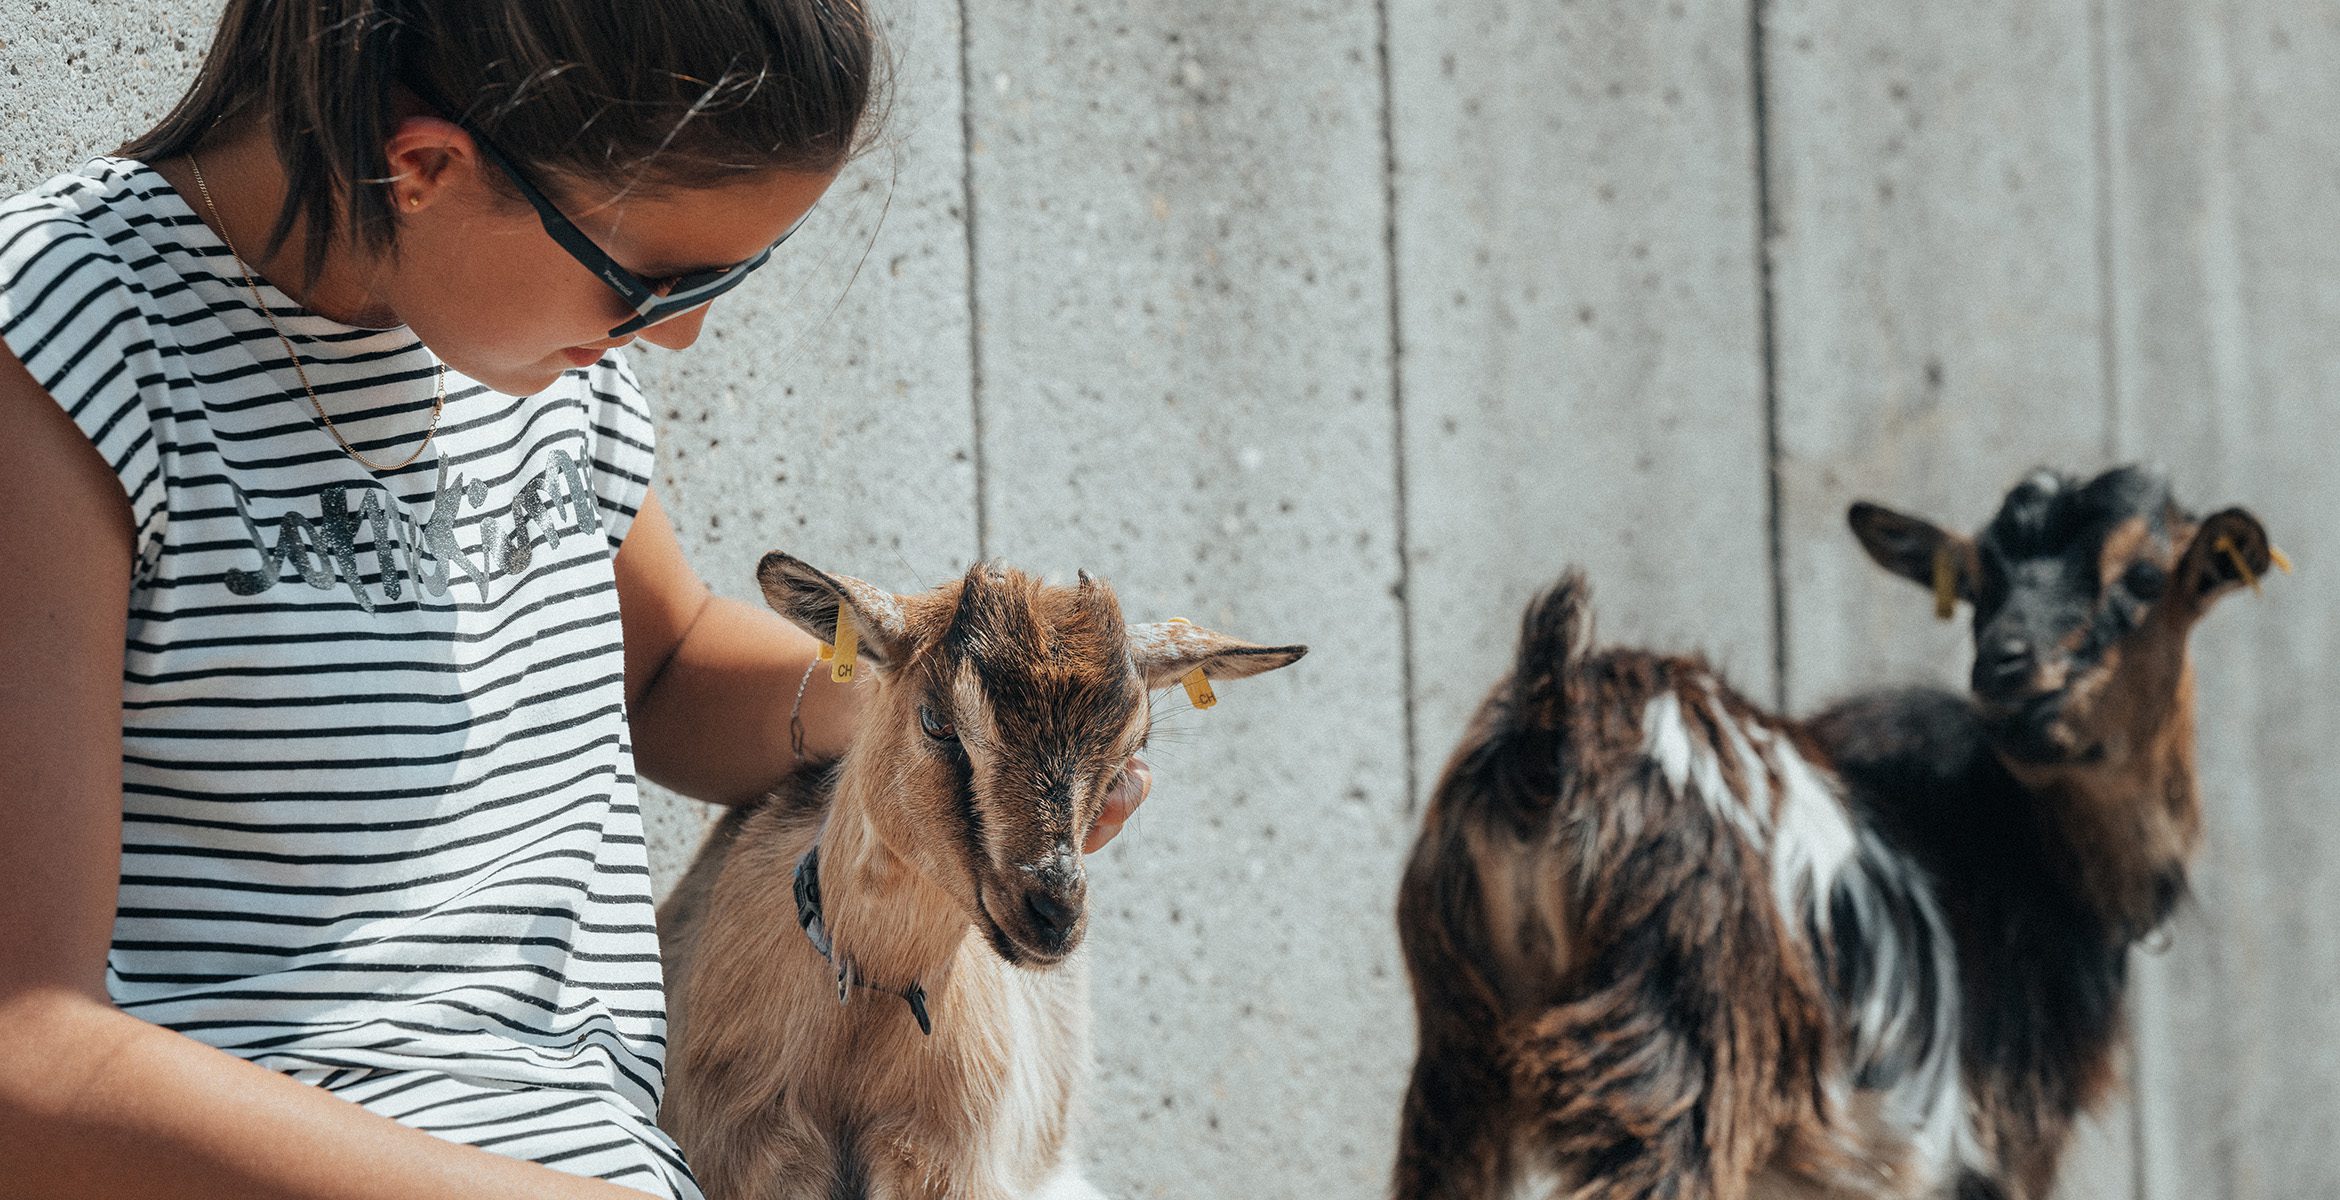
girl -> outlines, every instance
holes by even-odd
[[[664,1009],[634,773],[718,802],[758,796],[800,761],[839,749],[853,720],[850,691],[808,681],[814,644],[767,611],[709,597],[650,488],[653,430],[622,345],[690,346],[713,299],[768,263],[864,139],[878,74],[875,30],[858,0],[230,0],[200,77],[169,117],[122,149],[0,206],[0,771],[0,1195],[56,1197],[695,1197],[685,1164],[656,1126]],[[1089,848],[1103,844],[1144,794],[1148,773],[1134,760]]]

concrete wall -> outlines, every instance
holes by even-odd
[[[2340,727],[2320,666],[2340,650],[2333,605],[2339,395],[2340,10],[2327,0],[1983,0],[1955,7],[1812,0],[1322,0],[1270,5],[1174,0],[892,5],[901,90],[890,137],[765,274],[717,307],[699,348],[638,359],[662,417],[660,486],[703,573],[743,597],[754,557],[773,546],[905,590],[946,580],[978,556],[1113,579],[1133,616],[1185,615],[1249,636],[1314,644],[1302,667],[1229,688],[1212,713],[1165,712],[1155,799],[1095,867],[1099,1066],[1086,1142],[1098,1181],[1128,1197],[1373,1196],[1383,1187],[1411,1035],[1389,904],[1422,793],[1505,654],[1520,602],[1570,561],[1592,569],[1606,636],[1706,648],[1751,692],[1802,707],[1872,681],[1958,678],[1964,635],[1930,620],[1925,596],[1868,568],[1842,530],[1843,506],[1866,495],[1972,524],[2027,466],[2145,458],[2170,466],[2190,503],[2257,508],[2301,572],[2222,610],[2198,636],[2210,844],[2171,952],[2141,961],[2134,1099],[2088,1128],[2065,1194],[2110,1200],[2244,1200],[2339,1194],[2340,844],[2331,774],[2314,769]],[[24,186],[141,126],[174,97],[208,34],[209,2],[93,6],[0,0],[0,189]],[[680,869],[706,813],[655,795],[652,851],[663,881]]]

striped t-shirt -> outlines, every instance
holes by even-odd
[[[117,471],[135,521],[136,560],[123,667],[123,870],[107,980],[120,1009],[250,1060],[359,1098],[388,1093],[380,1109],[436,1132],[667,1194],[694,1195],[671,1143],[653,1127],[665,1048],[662,983],[626,715],[613,556],[648,488],[653,434],[632,373],[616,352],[528,398],[500,394],[450,370],[437,437],[411,466],[377,474],[347,456],[323,425],[225,245],[157,172],[130,160],[101,158],[0,204],[0,337]],[[351,328],[311,313],[261,280],[260,291],[342,434],[375,461],[399,461],[428,428],[439,361],[407,330]],[[398,1108],[396,1096],[429,1097],[439,1120]]]

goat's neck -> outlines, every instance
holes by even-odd
[[[2181,645],[2174,653],[2128,662],[2106,685],[2104,718],[2109,734],[2101,762],[2047,767],[2007,764],[2020,781],[2042,800],[2083,896],[2123,941],[2142,937],[2160,925],[2183,892],[2186,868],[2200,837],[2200,816],[2194,762],[2194,683],[2191,665]]]
[[[879,986],[897,989],[920,983],[931,996],[939,994],[971,925],[958,903],[885,843],[870,816],[878,805],[892,802],[889,773],[862,768],[850,754],[841,766],[835,796],[819,842],[821,907],[837,961],[849,964],[857,977]]]

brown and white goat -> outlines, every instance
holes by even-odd
[[[1088,989],[1076,951],[1086,927],[1086,878],[1079,850],[1119,769],[1150,733],[1148,694],[1198,670],[1217,680],[1241,678],[1295,662],[1306,648],[1253,646],[1185,623],[1125,626],[1112,590],[1086,576],[1073,588],[986,566],[926,595],[901,596],[772,553],[757,572],[768,604],[816,637],[832,638],[843,608],[874,678],[850,747],[836,763],[802,771],[764,803],[732,812],[712,832],[659,917],[671,998],[669,1080],[660,1121],[676,1136],[711,1200],[1095,1197],[1071,1161],[1072,1104],[1088,1060]]]
[[[1403,1112],[1394,1190],[1401,1200],[1498,1197],[1536,1176],[1551,1195],[1589,1200],[1841,1197],[2045,1200],[2074,1120],[2113,1088],[2129,947],[2162,926],[2181,897],[2199,831],[2188,632],[2218,596],[2265,571],[2274,556],[2259,521],[2237,508],[2197,521],[2153,474],[2129,467],[2086,481],[2042,471],[2022,482],[1974,539],[1868,504],[1853,507],[1850,522],[1869,554],[1890,571],[1973,604],[1972,694],[1917,688],[1861,696],[1801,721],[1770,713],[1731,690],[1703,660],[1587,645],[1586,587],[1574,572],[1528,609],[1514,672],[1494,689],[1445,770],[1404,877],[1397,915],[1417,1005],[1419,1050]]]

